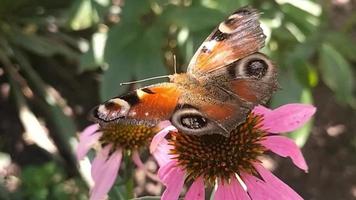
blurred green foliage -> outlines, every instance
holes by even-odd
[[[77,199],[75,200],[87,199],[87,195],[84,191],[85,191],[85,186],[82,181],[75,179],[68,179],[62,169],[53,162],[48,163],[40,166],[29,166],[25,168],[22,172],[21,176],[19,177],[22,181],[20,190],[16,193],[12,195],[12,199],[34,199],[38,200],[55,199]]]
[[[293,102],[313,103],[313,96],[312,91],[321,79],[335,94],[340,103],[356,108],[355,87],[355,82],[350,62],[356,62],[356,46],[345,26],[341,31],[332,29],[329,23],[328,2],[319,3],[310,0],[296,1],[283,0],[269,1],[246,0],[238,1],[229,0],[223,1],[204,0],[198,1],[165,1],[153,0],[151,1],[126,1],[120,9],[119,22],[115,25],[102,28],[103,24],[98,24],[98,31],[94,34],[91,47],[100,46],[101,52],[93,53],[95,49],[92,49],[82,56],[82,70],[92,70],[94,65],[104,69],[100,90],[102,101],[126,91],[128,86],[118,86],[122,82],[152,77],[169,73],[173,73],[173,55],[177,56],[179,70],[183,72],[194,52],[205,38],[221,20],[234,10],[245,5],[251,5],[257,8],[262,12],[261,19],[264,30],[267,36],[266,47],[262,50],[269,55],[280,68],[280,83],[282,89],[276,93],[271,103],[273,107],[283,104]],[[310,132],[311,124],[293,135],[300,145],[304,144]]]
[[[236,9],[242,6],[251,5],[261,11],[261,21],[267,38],[266,45],[263,51],[271,57],[279,67],[281,90],[277,92],[271,102],[272,107],[293,102],[313,103],[313,89],[321,80],[333,91],[340,104],[349,105],[356,109],[354,68],[350,62],[356,62],[356,47],[348,30],[355,24],[355,19],[350,19],[337,31],[330,24],[329,1],[299,0],[273,0],[269,1],[251,0],[177,0],[65,0],[61,1],[41,0],[1,0],[0,5],[0,67],[4,70],[11,88],[11,94],[16,103],[21,121],[25,124],[27,118],[20,117],[24,107],[32,115],[38,118],[44,117],[53,139],[61,155],[70,163],[75,166],[69,141],[75,136],[76,128],[74,120],[63,111],[66,104],[65,97],[59,97],[49,90],[52,86],[43,80],[48,74],[36,69],[33,58],[78,62],[78,73],[89,71],[103,72],[100,76],[100,89],[101,101],[127,91],[128,86],[118,86],[123,82],[173,73],[173,55],[177,55],[177,64],[179,72],[184,72],[187,65],[195,50],[218,23]],[[62,186],[66,179],[58,167],[51,163],[37,168],[29,167],[24,169],[22,175],[24,196],[30,199],[73,199],[73,197],[56,195],[68,195]],[[312,122],[292,135],[301,146],[308,138]],[[58,172],[60,179],[53,179]],[[32,107],[39,107],[42,113]],[[55,73],[59,69],[49,69]],[[76,199],[84,198],[79,195]]]

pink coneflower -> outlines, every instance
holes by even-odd
[[[302,199],[297,193],[261,165],[260,157],[267,150],[271,151],[283,157],[290,157],[295,165],[301,169],[307,172],[308,168],[301,152],[294,141],[284,136],[278,135],[278,133],[289,132],[297,129],[307,122],[315,112],[316,110],[313,106],[300,104],[288,104],[273,110],[268,109],[262,106],[257,106],[248,117],[246,121],[231,132],[229,137],[225,137],[221,135],[212,135],[196,136],[184,134],[175,131],[171,133],[168,140],[164,139],[169,129],[172,130],[172,126],[168,127],[156,135],[153,140],[150,148],[151,152],[160,151],[160,157],[156,158],[160,163],[161,166],[158,173],[159,177],[166,188],[162,196],[162,200],[177,200],[185,183],[192,183],[185,196],[187,200],[205,200],[205,187],[214,186],[217,188],[214,195],[214,200],[246,200],[250,199],[254,200],[267,199]],[[161,153],[166,152],[165,156]]]
[[[138,167],[142,168],[143,166],[142,162],[139,156],[139,150],[142,148],[147,146],[151,140],[154,134],[158,132],[162,127],[166,127],[168,126],[167,122],[163,122],[154,127],[149,127],[142,125],[111,124],[101,125],[96,124],[89,126],[79,135],[79,142],[77,150],[77,156],[78,160],[83,159],[90,149],[97,143],[101,144],[101,148],[97,153],[92,163],[91,174],[94,182],[94,186],[91,190],[90,195],[90,200],[103,200],[115,182],[119,171],[124,150],[130,153],[134,162]],[[158,158],[160,155],[159,147],[156,152]],[[164,130],[169,132],[169,127]]]

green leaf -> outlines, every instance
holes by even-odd
[[[314,87],[317,85],[318,81],[318,77],[317,70],[309,63],[304,60],[298,60],[300,61],[293,66],[296,75],[300,83],[304,85],[303,86],[307,88]]]
[[[304,42],[294,46],[294,47],[290,52],[288,56],[287,60],[291,60],[287,62],[293,63],[294,62],[298,62],[298,60],[303,60],[307,61],[308,60],[313,56],[317,49],[317,48],[320,44],[313,38],[309,38],[308,40]]]
[[[201,2],[203,6],[210,8],[216,9],[221,11],[222,13],[226,13],[226,15],[230,14],[231,13],[237,9],[245,5],[247,5],[251,2],[248,0],[238,0],[240,1],[234,0],[206,0]]]
[[[25,196],[30,199],[44,199],[42,200],[48,199],[49,196],[51,191],[50,190],[52,185],[54,184],[58,184],[63,178],[63,174],[61,174],[56,164],[49,162],[51,163],[47,163],[40,166],[29,166],[23,169],[21,176],[21,180],[23,181]]]
[[[309,39],[305,42],[297,45],[294,49],[287,53],[287,58],[285,58],[285,65],[294,70],[296,76],[300,82],[301,83],[306,87],[315,87],[318,81],[318,75],[316,69],[312,64],[308,62],[314,54],[318,45],[315,40]]]
[[[325,36],[325,40],[328,42],[333,46],[344,56],[348,59],[349,59],[356,62],[356,44],[349,35],[339,32],[327,32]]]
[[[100,21],[105,21],[105,19],[110,11],[112,5],[112,1],[110,0],[92,0],[92,4],[98,14]]]
[[[293,43],[297,42],[296,38],[295,37],[289,30],[282,26],[274,29],[272,29],[272,37],[279,41],[279,42],[282,46],[284,44],[281,42],[286,42],[287,44],[289,43]]]
[[[68,23],[69,27],[73,30],[80,30],[88,28],[99,22],[99,18],[98,13],[93,4],[92,0],[76,0],[73,5],[70,9],[68,14],[67,15],[69,16]]]
[[[69,58],[74,59],[75,59],[79,56],[78,53],[74,51],[62,43],[52,40],[46,37],[33,34],[25,34],[20,31],[21,30],[15,30],[15,28],[13,34],[9,36],[11,43],[12,43],[40,56],[48,57],[56,55],[56,54],[63,55]]]
[[[273,107],[277,107],[285,104],[290,103],[300,102],[303,90],[303,86],[300,84],[292,70],[281,70],[280,72],[278,81],[281,87],[281,89],[276,92],[273,96],[271,102],[271,106]]]
[[[11,12],[18,11],[18,9],[28,4],[28,1],[24,0],[19,0],[13,1],[15,0],[3,0],[1,1],[0,2],[0,16],[5,16],[9,14],[9,13],[14,14]]]
[[[105,61],[104,56],[105,52],[104,52],[106,44],[107,36],[107,32],[97,32],[93,34],[91,42],[91,46],[89,50],[80,57],[80,62],[79,71],[83,71],[96,69],[101,66],[105,67]]]
[[[161,17],[162,23],[165,24],[174,24],[180,27],[187,27],[191,31],[199,31],[208,28],[212,29],[221,21],[227,16],[221,12],[217,10],[201,6],[185,7],[177,7],[171,6],[164,10],[164,12]]]
[[[5,187],[2,180],[1,179],[3,178],[0,178],[0,199],[6,200],[10,200],[10,195],[7,188]]]
[[[150,1],[135,0],[131,0],[129,1],[125,1],[124,5],[122,8],[122,12],[121,16],[122,20],[122,23],[133,23],[137,24],[143,21],[140,20],[152,20],[149,18],[154,16],[152,16],[142,17],[142,16],[151,12],[151,8]]]
[[[123,200],[128,199],[126,198],[125,197],[125,191],[124,193],[125,187],[121,185],[122,186],[118,185],[114,185],[112,189],[110,190],[109,195],[110,199]]]
[[[120,25],[120,29],[114,30],[117,34],[109,34],[109,36],[105,52],[105,60],[108,64],[109,68],[104,74],[101,86],[101,96],[104,100],[125,92],[129,87],[120,86],[120,83],[130,81],[134,79],[139,80],[151,77],[168,74],[163,64],[163,58],[161,50],[162,46],[162,36],[160,32],[155,29],[143,30],[138,27],[137,26],[135,31],[129,31]],[[144,84],[148,84],[151,82],[147,82]]]
[[[18,49],[14,49],[14,54],[19,64],[21,71],[26,79],[29,85],[33,91],[34,95],[38,97],[38,104],[35,105],[43,112],[43,114],[45,117],[46,121],[51,129],[51,136],[57,147],[59,151],[63,157],[71,167],[68,171],[79,173],[75,167],[76,165],[76,161],[72,152],[74,152],[69,142],[76,132],[76,127],[73,120],[68,116],[64,114],[63,109],[60,105],[55,97],[46,89],[46,85],[42,79],[32,67],[24,53]]]
[[[356,98],[353,96],[354,86],[354,77],[349,64],[345,59],[334,47],[327,43],[324,43],[321,48],[319,58],[319,65],[322,78],[324,82],[329,88],[335,92],[336,96],[339,101],[353,104]]]
[[[132,24],[122,23],[111,28],[109,32],[108,32],[106,45],[104,51],[104,59],[107,60],[113,59],[119,54],[117,53],[121,51],[125,48],[130,45],[134,45],[136,46],[141,45],[135,41],[136,39],[140,37],[144,30],[143,27],[142,27],[137,24]]]
[[[183,29],[181,30],[186,30],[188,33],[187,39],[181,42],[179,41],[179,37],[180,35],[178,33],[177,38],[180,55],[183,55],[184,63],[186,67],[188,64],[195,52],[199,47],[211,31],[210,29],[204,29],[199,31],[191,32],[190,33],[188,29]],[[183,69],[184,72],[187,69]]]
[[[317,22],[317,18],[307,12],[288,3],[281,5],[281,8],[285,17],[285,23],[287,26],[290,22],[292,26],[288,27],[290,28],[288,29],[294,33],[296,38],[299,40],[298,32],[296,32],[296,31],[300,31],[300,32],[304,37],[309,35],[314,32],[317,26],[317,24],[318,23],[314,24],[310,22],[315,21]],[[293,29],[296,29],[294,32]]]

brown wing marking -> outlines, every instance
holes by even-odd
[[[264,46],[265,36],[258,20],[259,14],[256,10],[246,7],[234,12],[230,17],[220,24],[210,36],[203,43],[197,51],[189,64],[187,71],[197,77],[206,75],[218,69],[226,67],[229,64],[237,60],[253,53],[257,51]]]
[[[258,99],[256,95],[256,91],[253,90],[250,86],[250,81],[241,79],[242,80],[239,80],[231,81],[231,88],[232,92],[238,96],[241,100],[247,101],[252,103],[258,101]]]
[[[249,111],[249,109],[245,107],[242,106],[242,104],[230,104],[222,103],[220,104],[215,104],[203,105],[199,108],[205,111],[204,112],[204,113],[208,119],[214,121],[218,127],[224,131],[219,134],[228,135],[235,128],[240,124],[244,122]]]

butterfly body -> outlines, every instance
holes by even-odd
[[[169,75],[170,82],[162,83],[141,88],[122,96],[111,99],[95,108],[93,112],[93,119],[104,126],[109,123],[130,124],[134,126],[143,124],[149,127],[153,127],[163,120],[170,120],[175,127],[180,131],[187,134],[203,135],[216,133],[228,136],[229,132],[244,121],[252,108],[258,104],[266,103],[277,87],[277,70],[271,61],[264,55],[257,51],[263,47],[265,37],[258,21],[259,12],[250,8],[242,8],[231,15],[216,28],[201,45],[192,59],[188,66],[187,73]]]

